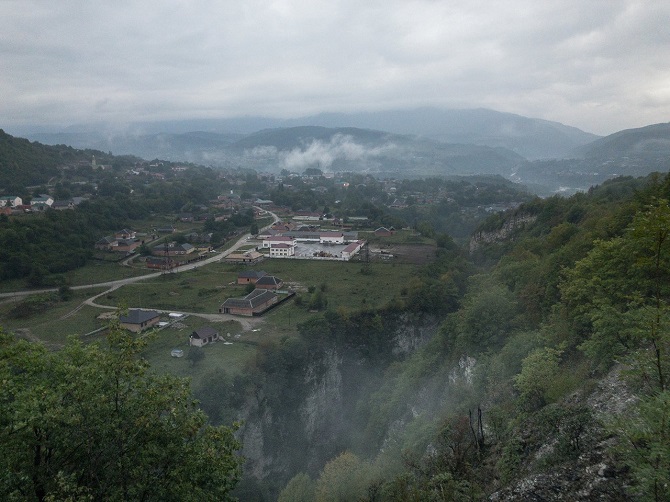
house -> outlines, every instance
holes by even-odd
[[[156,232],[161,233],[173,233],[176,231],[175,227],[171,226],[162,226],[164,227],[159,227],[155,229]]]
[[[178,263],[168,257],[147,257],[146,262],[147,268],[153,269],[164,270],[169,270],[174,268],[178,266]]]
[[[98,240],[94,245],[95,249],[106,251],[110,251],[114,249],[118,244],[117,240],[111,236],[106,236]]]
[[[286,257],[295,256],[295,245],[284,243],[278,244],[272,244],[270,247],[270,257]]]
[[[158,256],[177,256],[186,255],[192,253],[195,249],[193,245],[186,243],[179,244],[175,242],[170,243],[162,244],[155,246],[152,250],[152,254]]]
[[[261,315],[265,311],[278,302],[278,298],[277,294],[271,291],[260,289],[255,289],[243,298],[230,298],[226,300],[219,309],[219,313],[247,316]]]
[[[160,318],[159,312],[153,311],[149,311],[137,309],[130,309],[127,315],[123,315],[119,317],[121,327],[133,332],[138,333],[157,324]]]
[[[30,203],[31,207],[37,209],[42,210],[46,208],[50,208],[54,202],[54,199],[50,196],[45,194],[41,194],[40,196],[32,198]]]
[[[124,229],[117,231],[114,235],[116,239],[135,239],[136,237],[136,232],[128,229]]]
[[[256,284],[258,280],[265,276],[267,272],[261,271],[246,270],[238,273],[237,280],[237,284],[241,285],[248,284]]]
[[[284,282],[276,276],[265,275],[258,279],[256,283],[256,288],[260,289],[271,290],[277,290],[281,288]]]
[[[358,253],[365,242],[363,241],[356,241],[351,243],[344,248],[341,253],[343,260],[349,260],[357,253]]]
[[[378,227],[374,232],[375,236],[386,237],[391,236],[395,233],[393,228],[390,229],[385,227]]]
[[[8,195],[4,196],[0,196],[0,207],[8,206],[13,208],[19,206],[23,205],[23,201],[20,197],[13,195]]]
[[[136,239],[117,239],[115,248],[114,246],[114,251],[119,252],[132,253],[136,248],[140,246],[140,241]]]
[[[191,334],[189,338],[189,345],[194,346],[201,347],[210,343],[217,342],[220,338],[219,333],[213,327],[205,326],[198,329],[194,330]]]
[[[75,205],[71,198],[70,200],[55,200],[52,205],[51,208],[53,209],[60,210],[75,209]]]
[[[266,257],[263,254],[253,250],[244,252],[236,253],[232,253],[226,256],[225,260],[227,263],[248,264],[254,264],[258,263]]]

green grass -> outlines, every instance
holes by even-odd
[[[73,297],[66,302],[54,300],[46,310],[32,315],[27,318],[21,319],[12,318],[10,312],[17,304],[25,299],[11,301],[0,304],[0,326],[9,331],[16,331],[29,334],[31,339],[38,339],[53,345],[63,345],[69,335],[83,335],[104,326],[107,322],[96,318],[103,310],[88,306],[84,306],[73,314],[65,318],[64,317],[77,309],[84,299],[104,291],[104,289],[92,289],[88,290],[73,292]]]
[[[394,298],[399,298],[401,289],[406,285],[416,269],[414,265],[377,263],[369,264],[369,274],[362,273],[363,265],[359,262],[321,261],[274,259],[265,261],[255,266],[255,270],[263,270],[282,279],[285,284],[284,288],[296,289],[304,300],[308,300],[307,287],[312,286],[318,289],[325,285],[325,295],[330,309],[344,308],[352,309],[381,307]],[[127,285],[99,299],[99,303],[114,306],[123,303],[131,307],[151,308],[189,312],[215,313],[226,298],[246,295],[246,287],[234,285],[238,272],[246,269],[236,265],[217,263],[183,273],[166,274],[159,278]],[[282,315],[273,313],[270,317]]]
[[[329,309],[353,310],[381,307],[400,295],[401,290],[415,273],[416,267],[412,265],[385,263],[372,263],[367,266],[368,273],[363,273],[363,263],[355,262],[274,259],[265,261],[255,266],[254,270],[263,270],[282,279],[286,288],[295,289],[302,298],[305,306],[298,306],[292,298],[259,318],[221,323],[211,322],[196,316],[189,316],[184,323],[187,327],[162,329],[149,339],[149,343],[144,355],[155,370],[192,378],[194,385],[198,385],[212,369],[223,367],[229,374],[239,373],[250,358],[254,357],[257,343],[295,335],[299,324],[311,318],[322,316],[324,312],[310,312],[306,306],[311,295],[307,290],[312,285],[318,292],[324,284]],[[245,295],[246,287],[235,284],[238,273],[248,267],[222,263],[212,264],[183,273],[166,274],[158,278],[124,286],[99,298],[97,303],[114,307],[122,305],[132,308],[152,308],[185,312],[217,313],[220,305],[226,298]],[[27,329],[29,334],[54,346],[63,345],[68,335],[88,333],[105,325],[105,321],[96,318],[104,310],[86,306],[68,318],[60,319],[76,308],[85,299],[105,290],[101,288],[74,291],[72,300],[53,303],[49,309],[25,319],[10,319],[8,314],[14,302],[0,303],[0,324],[8,330]],[[217,343],[202,348],[206,357],[194,366],[186,357],[174,358],[169,354],[173,348],[182,348],[188,354],[188,338],[192,330],[209,323],[223,334],[231,333],[232,345]],[[252,328],[244,332],[241,322],[252,321]],[[104,334],[84,338],[88,341],[103,340]]]
[[[247,361],[255,355],[256,349],[255,344],[247,342],[247,334],[242,334],[242,326],[233,320],[221,323],[212,323],[200,318],[190,316],[181,323],[186,326],[182,328],[171,328],[162,329],[149,336],[147,347],[143,355],[149,362],[155,371],[191,378],[193,387],[197,387],[210,371],[219,368],[224,368],[228,374],[236,374],[241,372]],[[201,350],[206,356],[194,366],[187,356],[190,347],[188,342],[191,331],[205,325],[213,326],[225,339],[231,341],[233,345],[227,345],[221,342],[210,344],[200,348],[194,347],[193,350]],[[184,356],[180,358],[172,357],[171,352],[175,347],[184,350]],[[235,338],[237,334],[241,334],[239,338]],[[228,332],[231,336],[227,337]]]

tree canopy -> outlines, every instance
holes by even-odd
[[[138,355],[145,343],[113,328],[108,336],[108,346],[86,345],[72,338],[60,352],[49,352],[41,345],[18,340],[0,331],[0,483],[0,497],[4,500],[40,501],[55,500],[180,500],[227,500],[240,475],[241,459],[236,453],[240,446],[231,427],[208,425],[206,417],[190,394],[189,381],[166,375],[155,375]]]

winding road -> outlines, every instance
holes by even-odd
[[[75,286],[71,287],[72,290],[81,290],[102,287],[109,288],[85,300],[76,308],[60,318],[65,319],[73,315],[86,305],[101,309],[116,310],[116,307],[95,303],[98,298],[125,285],[163,276],[163,271],[144,275],[112,281]],[[252,234],[247,233],[240,237],[231,247],[208,258],[172,269],[171,272],[176,273],[184,272],[220,261],[247,243]],[[245,330],[250,329],[256,319],[243,319],[229,314],[186,312],[181,312],[188,315],[205,318],[211,321],[219,322],[229,320],[235,320],[241,323]],[[7,293],[0,293],[0,298],[15,298],[35,294],[58,291],[56,287],[38,290],[25,290]],[[273,224],[281,219],[275,213],[267,211],[273,218]],[[165,314],[171,312],[167,310],[152,309]],[[272,224],[262,227],[261,231],[269,228]]]

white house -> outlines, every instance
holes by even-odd
[[[189,345],[194,346],[201,347],[208,344],[219,340],[220,336],[218,332],[214,328],[207,326],[202,327],[193,331],[189,338]]]
[[[54,199],[49,195],[42,194],[38,197],[35,197],[31,199],[30,205],[32,206],[44,208],[45,207],[50,207],[54,203]]]
[[[23,204],[22,198],[17,196],[11,195],[7,195],[5,196],[0,196],[0,207],[6,207],[4,206],[14,207],[19,206]]]

